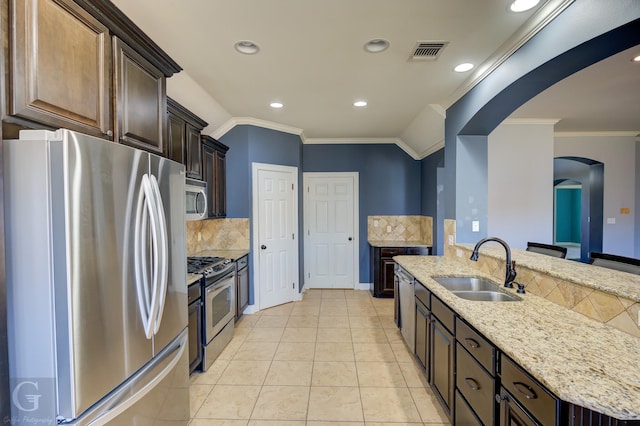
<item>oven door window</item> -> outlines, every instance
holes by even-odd
[[[213,326],[217,325],[227,317],[231,311],[231,305],[233,298],[232,287],[226,287],[215,295],[211,301],[211,308],[212,314],[210,319],[212,327]]]

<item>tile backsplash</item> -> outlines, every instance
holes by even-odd
[[[432,245],[432,218],[428,216],[368,216],[368,241],[402,241],[423,242],[428,245]]]
[[[250,248],[250,234],[249,219],[241,218],[225,218],[223,219],[215,219],[186,222],[187,240],[187,253],[190,257],[203,250],[226,249],[230,250],[239,249],[243,250]]]

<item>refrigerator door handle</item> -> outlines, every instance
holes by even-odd
[[[144,174],[142,178],[137,207],[135,226],[135,246],[134,250],[135,256],[136,286],[140,313],[146,337],[150,340],[153,336],[154,320],[157,311],[158,263],[158,222],[153,193],[148,175]],[[150,262],[152,271],[150,284],[148,268]],[[148,229],[151,231],[150,248],[147,236]],[[154,256],[149,260],[149,248]]]
[[[151,189],[154,194],[154,200],[156,208],[158,225],[158,234],[159,240],[157,244],[159,253],[159,274],[157,282],[158,284],[155,294],[157,298],[156,311],[154,321],[154,335],[158,332],[162,318],[164,307],[168,283],[168,255],[168,235],[166,223],[166,218],[164,212],[164,204],[161,195],[157,179],[153,174],[150,178]]]

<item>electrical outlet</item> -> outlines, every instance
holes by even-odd
[[[387,233],[390,233],[392,230],[392,228],[389,224],[386,229]]]
[[[463,253],[464,252],[460,249],[456,249],[456,256],[460,258],[462,257]]]
[[[473,221],[472,222],[472,232],[479,232],[479,221],[475,220]]]
[[[373,222],[373,226],[375,227],[379,227],[379,220],[374,220]]]
[[[202,233],[200,232],[198,232],[197,236],[197,240],[200,241],[202,240]]]
[[[453,245],[454,243],[454,239],[453,235],[449,235],[448,238],[448,245]]]

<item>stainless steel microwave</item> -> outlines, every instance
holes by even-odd
[[[187,178],[185,183],[186,203],[186,220],[199,220],[207,218],[207,183],[203,181]]]

